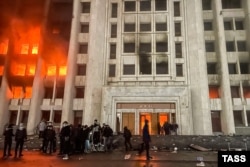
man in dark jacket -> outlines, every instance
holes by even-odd
[[[132,135],[131,132],[127,127],[126,125],[124,128],[124,136],[123,134],[125,141],[124,145],[125,143],[125,148],[126,152],[128,152],[130,147],[131,150],[132,148],[131,139]]]
[[[71,132],[71,128],[66,120],[65,122],[64,120],[63,125],[63,126],[61,130],[60,135],[62,139],[62,141],[63,145],[62,143],[63,150],[62,150],[64,155],[63,160],[67,160],[69,159],[70,143]]]
[[[9,124],[7,128],[6,126],[6,128],[3,135],[5,136],[4,141],[4,148],[3,157],[13,156],[11,154],[12,138],[14,136],[13,131],[13,124]],[[8,153],[7,151],[8,148]]]
[[[48,148],[49,150],[49,154],[51,154],[54,148],[54,144],[55,136],[56,134],[54,129],[52,123],[49,123],[49,124],[46,128],[44,132],[45,147],[44,148],[43,152],[46,153],[47,153]]]
[[[23,148],[24,141],[27,140],[27,133],[26,129],[23,124],[24,123],[20,123],[20,124],[16,132],[15,137],[16,144],[15,151],[15,158],[23,156],[22,152]],[[19,150],[19,154],[17,154],[18,152],[18,148]]]
[[[141,155],[141,154],[144,150],[144,146],[146,150],[146,156],[147,160],[153,159],[152,158],[149,154],[149,146],[150,148],[149,143],[151,142],[151,138],[149,133],[149,129],[148,120],[145,120],[145,124],[143,128],[143,133],[142,131],[143,135],[142,137],[143,141],[143,144],[142,142],[141,147],[139,151],[139,155]]]

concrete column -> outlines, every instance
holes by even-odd
[[[0,89],[0,134],[3,134],[4,126],[6,124],[9,122],[10,112],[8,109],[9,100],[8,93],[8,91],[10,95],[10,93],[5,73],[2,78],[2,81]]]
[[[73,14],[71,28],[71,32],[69,48],[67,64],[67,74],[65,78],[65,83],[64,94],[63,105],[61,122],[66,121],[70,122],[68,123],[73,123],[74,118],[73,107],[73,102],[75,95],[75,79],[77,67],[76,63],[77,59],[78,47],[79,43],[78,42],[78,37],[80,25],[80,13],[81,7],[80,0],[74,0],[73,3]]]
[[[43,88],[43,79],[44,77],[42,73],[42,69],[44,62],[41,55],[42,55],[43,49],[43,41],[41,40],[40,42],[38,60],[36,67],[36,72],[33,83],[32,92],[32,96],[29,113],[27,127],[27,133],[30,135],[34,133],[34,129],[41,120],[41,111],[40,106],[42,102],[43,98],[44,89]],[[44,36],[46,24],[47,24],[47,17],[50,5],[50,0],[46,0],[45,5],[44,18],[43,23],[41,29],[41,36]]]
[[[246,19],[245,24],[245,28],[247,36],[247,41],[248,41],[247,43],[248,47],[246,48],[248,48],[248,52],[250,52],[250,1],[248,0],[244,0],[243,6],[245,10],[245,17],[246,17],[245,21]]]
[[[105,63],[104,59],[104,55],[106,43],[105,39],[107,34],[105,34],[106,30],[105,28],[107,23],[106,20],[106,6],[107,0],[91,0],[91,11],[90,26],[89,41],[87,71],[86,75],[85,104],[85,110],[83,118],[83,124],[92,124],[95,118],[96,119],[101,122],[101,112],[102,94],[103,72],[104,63]]]
[[[226,43],[224,29],[224,25],[222,7],[221,1],[215,0],[213,0],[213,4],[214,16],[216,28],[215,33],[216,31],[216,38],[218,47],[216,47],[217,51],[217,55],[220,67],[220,72],[221,70],[220,77],[220,84],[221,103],[222,107],[221,116],[221,120],[222,132],[225,134],[234,134],[235,132],[235,128],[233,112],[232,103],[231,93],[229,76],[228,67],[227,54],[226,47]]]
[[[202,5],[200,0],[193,0],[191,3],[186,2],[187,11],[186,14],[187,37],[186,35],[187,41],[187,54],[190,71],[189,72],[190,85],[191,97],[191,104],[193,120],[192,119],[193,125],[193,134],[198,135],[211,135],[212,133],[211,112],[209,106],[208,82],[206,64],[206,59],[204,37],[203,24]]]

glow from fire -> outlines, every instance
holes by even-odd
[[[23,90],[21,86],[14,86],[16,87],[12,87],[12,97],[15,98],[22,98],[23,96]]]
[[[38,54],[38,44],[34,44],[32,48],[32,49],[31,53],[34,54]]]
[[[34,76],[35,74],[36,66],[34,65],[27,65],[27,68],[26,75],[30,76]]]
[[[26,67],[25,64],[20,64],[14,63],[12,64],[13,66],[11,70],[11,73],[17,76],[24,76],[25,74]]]
[[[0,42],[0,54],[6,55],[8,50],[8,40],[6,39]]]
[[[209,87],[209,95],[210,99],[219,98],[219,88],[217,87]]]
[[[4,68],[3,66],[0,66],[0,76],[4,75],[3,74]]]
[[[65,76],[67,72],[67,67],[65,66],[60,66],[59,69],[59,75],[61,76]]]
[[[56,74],[56,66],[48,66],[47,69],[47,76],[55,76]]]

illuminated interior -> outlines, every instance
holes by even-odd
[[[12,89],[12,97],[15,98],[23,98],[24,94],[23,92],[23,88],[20,86],[13,86]]]
[[[65,66],[60,66],[59,69],[59,75],[61,76],[65,76],[67,72],[67,67]]]
[[[51,65],[47,67],[47,76],[55,76],[56,74],[56,66]]]
[[[209,95],[210,99],[219,98],[220,98],[219,93],[219,87],[209,87]]]
[[[7,40],[2,41],[1,39],[0,46],[0,54],[6,55],[8,50],[8,40]]]
[[[27,65],[26,75],[30,76],[34,76],[35,74],[36,66],[34,65]]]

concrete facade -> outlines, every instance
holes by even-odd
[[[101,123],[107,123],[117,132],[122,131],[124,126],[128,126],[137,135],[141,133],[141,127],[144,119],[149,119],[152,133],[156,133],[156,123],[166,121],[179,124],[179,134],[186,135],[210,135],[214,133],[231,134],[248,134],[250,118],[250,71],[249,60],[250,20],[249,16],[250,4],[249,0],[243,0],[235,2],[220,0],[195,0],[191,2],[183,0],[150,0],[77,0],[69,1],[65,0],[60,3],[65,5],[72,1],[72,17],[67,59],[67,71],[66,76],[51,77],[40,75],[38,67],[42,60],[38,60],[37,71],[34,78],[31,98],[14,98],[7,96],[8,84],[3,73],[0,95],[0,120],[0,131],[2,132],[4,125],[14,118],[15,124],[19,124],[22,120],[26,120],[22,114],[24,110],[28,112],[26,124],[29,134],[33,134],[35,128],[41,119],[46,117],[47,121],[52,121],[58,128],[64,120],[74,124],[92,124],[95,118]],[[52,83],[53,97],[45,98],[47,84]],[[56,96],[58,84],[63,83],[64,94],[61,98]],[[59,4],[57,0],[46,1]],[[17,116],[13,115],[17,110]]]

